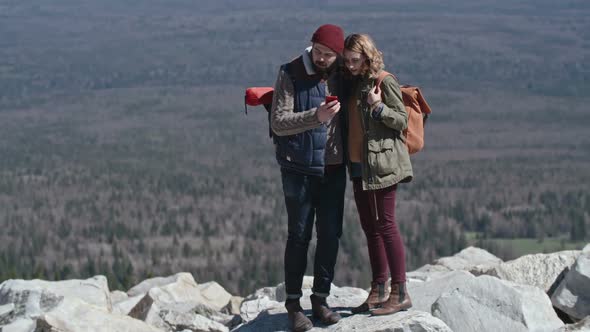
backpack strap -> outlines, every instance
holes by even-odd
[[[399,82],[399,81],[395,75],[384,70],[381,70],[377,79],[375,85],[377,88],[377,92],[379,92],[382,81],[388,76],[392,76],[395,80]]]

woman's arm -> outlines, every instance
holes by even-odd
[[[382,105],[377,106],[374,111],[380,112],[376,118],[376,119],[391,128],[401,132],[407,128],[408,116],[405,107],[403,103],[403,99],[399,84],[392,76],[386,76],[381,85]]]

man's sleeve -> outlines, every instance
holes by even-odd
[[[278,136],[284,136],[297,134],[320,126],[321,124],[317,118],[316,112],[317,108],[313,108],[302,112],[294,112],[294,86],[288,74],[281,68],[276,82],[274,88],[273,99],[271,113],[271,128],[274,134]]]

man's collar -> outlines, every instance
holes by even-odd
[[[311,76],[316,74],[316,72],[314,68],[312,59],[311,52],[312,47],[310,46],[304,50],[303,55],[302,54],[303,61],[307,75]]]

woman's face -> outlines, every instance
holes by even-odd
[[[363,67],[365,65],[367,58],[361,53],[345,49],[343,53],[344,63],[345,61],[345,67],[350,71],[353,76],[359,75],[362,71]]]

